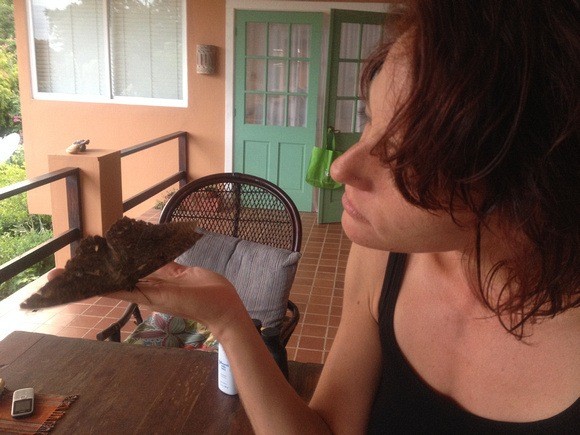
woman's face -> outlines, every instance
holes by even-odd
[[[462,221],[462,226],[458,226],[446,212],[434,213],[420,209],[406,202],[395,186],[391,171],[375,156],[371,155],[371,150],[383,137],[397,104],[405,95],[408,66],[402,48],[403,44],[399,42],[393,46],[380,71],[373,80],[370,89],[367,110],[368,121],[358,143],[354,145],[338,159],[334,163],[331,169],[332,177],[345,185],[345,192],[342,199],[344,209],[342,217],[342,225],[348,237],[355,243],[375,249],[403,252],[438,252],[467,249],[474,234],[471,225],[466,225],[470,219],[468,215],[457,214],[456,217]]]

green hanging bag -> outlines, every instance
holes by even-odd
[[[313,148],[311,157],[306,175],[306,182],[316,187],[326,189],[335,189],[339,188],[343,185],[333,180],[330,175],[330,168],[334,160],[340,156],[342,152],[336,151],[336,142],[334,129],[330,127],[327,132],[328,134],[326,144],[326,146]]]

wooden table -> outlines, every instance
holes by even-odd
[[[217,389],[217,354],[171,348],[153,348],[127,344],[67,338],[28,332],[14,332],[0,342],[0,377],[4,378],[7,388],[13,390],[26,387],[34,387],[36,393],[67,395],[79,394],[79,398],[56,425],[54,433],[96,433],[100,434],[135,433],[145,434],[162,433],[244,434],[252,432],[248,419],[237,396],[228,396]],[[305,400],[309,400],[317,383],[322,365],[289,361],[290,382]]]

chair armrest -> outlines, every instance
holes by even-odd
[[[285,348],[288,342],[298,323],[300,316],[299,309],[292,301],[288,300],[287,310],[287,314],[284,318],[280,334],[280,340]]]
[[[131,303],[127,308],[121,318],[99,333],[97,335],[97,340],[102,341],[108,340],[116,342],[121,342],[121,331],[122,327],[126,325],[132,316],[136,317],[135,318],[135,322],[137,325],[142,323],[143,321],[140,311],[137,304]]]

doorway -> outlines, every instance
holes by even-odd
[[[328,102],[329,82],[326,77],[329,72],[330,51],[329,46],[332,9],[336,7],[354,13],[376,12],[382,21],[392,9],[391,5],[383,3],[345,3],[292,1],[284,2],[274,2],[258,0],[226,0],[226,113],[224,171],[238,170],[259,175],[272,181],[287,191],[299,205],[301,211],[317,211],[327,218],[328,222],[339,220],[341,213],[340,196],[335,194],[331,197],[319,195],[317,191],[303,181],[312,146],[320,146],[324,137],[325,125],[330,125],[329,120],[330,104],[337,104]],[[314,92],[313,98],[309,98],[308,102],[317,101],[318,107],[308,106],[308,115],[317,114],[316,127],[308,142],[302,139],[302,151],[298,152],[299,147],[292,148],[289,143],[297,143],[299,128],[287,134],[276,145],[274,136],[257,136],[255,140],[250,136],[245,140],[237,134],[258,125],[242,123],[245,119],[245,105],[246,55],[240,60],[240,50],[247,50],[246,43],[241,41],[242,37],[247,39],[247,34],[240,32],[239,21],[244,12],[250,14],[248,21],[261,22],[259,14],[266,13],[295,17],[304,14],[322,15],[322,19],[320,44],[312,45],[319,55],[318,59],[310,59],[311,65],[319,64],[321,74],[308,80],[318,80],[316,86],[320,89],[309,88],[309,93]],[[263,119],[262,127],[271,127],[270,131],[282,126],[268,126],[265,120],[266,115],[261,113],[253,119]],[[268,17],[262,17],[265,23],[285,23],[282,18],[276,18],[270,21]],[[269,92],[255,89],[247,94],[261,94],[265,100]],[[262,60],[274,61],[279,59],[268,59],[267,53]],[[300,60],[289,56],[285,61]],[[293,96],[289,88],[286,97]],[[278,123],[284,117],[279,113]],[[251,62],[259,60],[257,54]],[[267,110],[265,103],[260,110]],[[286,159],[293,158],[298,164]],[[302,199],[295,199],[302,194]],[[328,212],[335,206],[335,211]],[[285,174],[286,167],[290,170]]]
[[[318,110],[318,95],[321,55],[322,13],[310,13],[254,11],[236,11],[235,23],[234,142],[234,171],[259,176],[272,182],[288,193],[300,211],[311,211],[313,190],[304,180],[311,152],[316,143]]]
[[[381,13],[343,10],[332,10],[331,15],[329,44],[328,82],[324,131],[333,129],[336,142],[336,149],[343,152],[358,141],[364,127],[365,119],[365,106],[360,94],[360,76],[364,66],[363,62],[377,46],[382,39],[386,14]],[[342,214],[342,196],[344,188],[332,190],[321,189],[319,197],[319,204],[318,223],[324,223],[339,222]],[[327,134],[324,140],[328,140]]]

